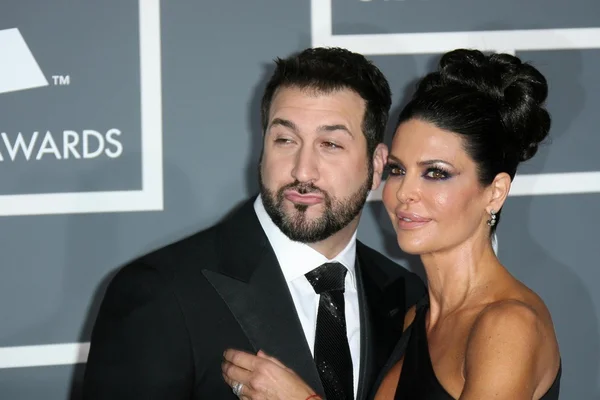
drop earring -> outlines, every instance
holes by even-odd
[[[495,211],[494,210],[490,210],[490,218],[487,222],[487,225],[491,227],[495,226],[497,222],[497,216]]]

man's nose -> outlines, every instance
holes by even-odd
[[[313,182],[319,179],[319,172],[317,156],[311,146],[303,145],[295,155],[295,163],[292,172],[293,178],[300,182]]]

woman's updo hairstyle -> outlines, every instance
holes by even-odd
[[[489,185],[498,173],[506,172],[513,180],[520,162],[528,160],[536,154],[539,144],[547,137],[552,121],[544,105],[548,92],[547,80],[536,68],[509,54],[497,54],[486,55],[476,50],[459,49],[446,53],[440,60],[438,70],[421,79],[411,100],[399,115],[398,126],[409,119],[417,119],[434,124],[439,128],[461,135],[465,144],[465,149],[477,165],[480,183],[485,186]]]

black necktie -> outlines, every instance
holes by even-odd
[[[306,274],[306,277],[313,287],[316,293],[320,295],[314,349],[314,357],[325,392],[326,400],[350,400],[354,398],[353,391],[353,366],[347,336],[344,297],[344,283],[347,270],[341,263],[327,263]]]

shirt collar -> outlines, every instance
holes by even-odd
[[[323,264],[329,262],[339,262],[348,269],[352,286],[356,289],[355,269],[356,255],[356,241],[357,231],[354,232],[349,242],[346,246],[337,256],[330,260],[323,255],[306,244],[289,239],[273,222],[264,207],[260,194],[254,202],[254,208],[259,221],[275,253],[286,281],[290,282],[302,276]]]

